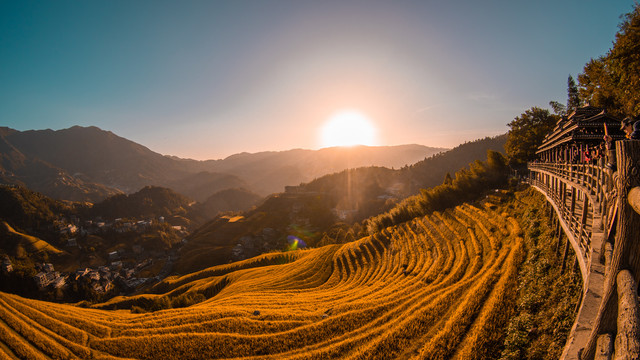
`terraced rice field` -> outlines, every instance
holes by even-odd
[[[103,308],[128,306],[141,299],[116,299],[95,309],[36,301],[0,292],[0,358],[56,359],[79,358],[120,359],[224,359],[228,358],[259,359],[480,359],[493,355],[509,319],[504,310],[516,298],[518,269],[525,254],[519,223],[498,207],[486,205],[467,205],[414,220],[351,243],[283,254],[270,254],[251,260],[209,269],[161,284],[165,294],[146,297],[168,297],[197,292],[208,299],[190,307],[138,314],[125,310],[107,310]]]

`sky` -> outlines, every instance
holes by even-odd
[[[0,125],[20,130],[62,129],[77,125],[98,127],[141,144],[161,154],[197,159],[220,159],[239,152],[279,151],[296,148],[317,149],[328,144],[322,139],[323,127],[339,111],[357,112],[375,128],[374,145],[418,144],[448,148],[479,138],[505,133],[511,120],[533,106],[548,108],[549,101],[566,102],[568,75],[576,78],[589,60],[605,54],[611,48],[622,14],[632,11],[634,0],[573,0],[533,1],[509,0],[465,1],[294,0],[164,1],[160,0],[48,1],[0,0]]]

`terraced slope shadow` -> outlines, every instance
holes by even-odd
[[[41,359],[54,358],[218,359],[233,358],[260,359],[449,359],[487,358],[502,340],[500,333],[509,320],[503,309],[516,295],[518,270],[525,253],[520,225],[499,204],[486,203],[482,205],[465,205],[405,223],[351,243],[283,254],[269,254],[237,264],[216,267],[170,281],[156,288],[161,293],[144,296],[161,298],[193,293],[205,294],[206,300],[191,306],[138,314],[125,310],[90,309],[31,300],[0,292],[0,344],[0,356]],[[98,307],[121,308],[136,303],[130,298],[119,298]]]

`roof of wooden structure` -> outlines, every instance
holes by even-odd
[[[552,131],[546,135],[542,143],[538,148],[537,153],[541,153],[561,145],[571,143],[588,143],[601,142],[605,133],[605,125],[609,135],[615,140],[619,140],[624,138],[624,134],[620,129],[620,119],[606,113],[605,109],[589,106],[584,106],[573,111],[570,115],[561,117]]]

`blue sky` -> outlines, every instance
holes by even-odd
[[[367,115],[377,129],[379,146],[412,143],[449,147],[481,137],[507,132],[506,124],[531,106],[547,107],[550,100],[566,102],[567,75],[577,77],[588,60],[603,55],[611,47],[622,14],[631,11],[634,0],[592,1],[469,1],[304,1],[245,1],[0,1],[0,125],[22,130],[94,125],[132,140],[160,153],[199,159],[216,159],[240,152],[322,147],[318,133],[331,114],[341,109],[356,109]]]

